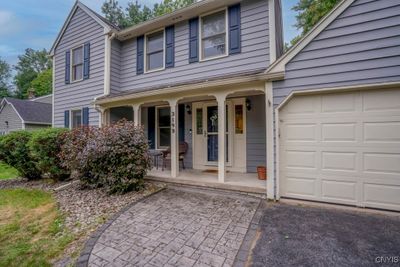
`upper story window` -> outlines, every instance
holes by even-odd
[[[80,46],[80,47],[73,49],[72,48],[71,57],[71,80],[74,81],[78,81],[83,79],[83,61],[84,57],[83,50],[83,46]]]
[[[164,68],[164,30],[163,30],[156,32],[146,35],[146,71],[149,71],[160,70]]]
[[[208,15],[201,17],[200,23],[201,43],[201,60],[215,58],[227,55],[227,26],[226,9],[218,12]]]

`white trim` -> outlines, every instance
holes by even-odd
[[[286,64],[292,59],[304,48],[319,34],[331,23],[343,12],[356,0],[343,0],[334,8],[323,18],[296,44],[278,60],[274,63],[267,69],[265,73],[269,73],[284,72]]]
[[[42,125],[52,125],[52,123],[40,122],[33,122],[25,121],[25,124],[29,124]]]
[[[34,98],[30,99],[28,99],[29,101],[34,102],[37,100],[51,96],[53,95],[51,94],[47,94],[49,95],[46,95]]]
[[[166,41],[165,26],[164,28],[160,28],[156,30],[149,32],[144,35],[144,74],[151,73],[159,71],[165,70],[165,66],[166,48]],[[160,68],[149,70],[147,68],[147,36],[152,34],[155,33],[161,32],[162,31],[163,33],[163,66]]]
[[[225,7],[220,9],[203,14],[199,16],[198,30],[199,36],[199,52],[198,50],[199,56],[199,62],[203,62],[207,61],[221,58],[229,56],[228,49],[229,51],[229,46],[228,29],[229,25],[228,18],[228,11],[227,7]],[[224,10],[225,12],[225,52],[224,54],[206,58],[203,57],[202,36],[202,18],[222,11]]]
[[[107,35],[105,35],[105,44],[104,63],[104,95],[106,95],[110,94],[111,79],[110,74],[111,76],[111,46],[112,38],[111,38]]]
[[[269,46],[270,64],[271,64],[276,61],[276,38],[275,34],[276,30],[275,9],[275,0],[269,0],[268,2],[269,22]]]
[[[80,45],[78,45],[70,49],[70,84],[76,83],[82,81],[84,78],[84,45],[82,44]],[[74,67],[73,60],[73,51],[80,48],[82,49],[82,63],[80,64],[75,64],[78,65],[82,65],[82,78],[77,80],[73,80],[73,65]]]
[[[265,101],[266,123],[266,155],[267,179],[266,183],[267,193],[267,199],[275,199],[276,192],[275,191],[276,179],[275,175],[274,144],[274,119],[273,110],[274,112],[273,105],[273,89],[272,82],[265,82]]]
[[[275,178],[275,186],[274,190],[275,196],[275,200],[279,200],[280,198],[280,139],[279,120],[279,114],[278,110],[276,110],[275,115],[275,157],[272,159],[275,159],[275,170],[276,174],[274,178]]]
[[[105,34],[113,30],[110,26],[99,18],[94,12],[78,1],[76,1],[62,27],[58,35],[49,52],[50,56],[54,56],[55,50],[61,39],[78,7],[80,8],[93,19],[104,28],[104,32]]]

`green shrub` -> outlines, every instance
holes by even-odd
[[[18,170],[19,174],[23,177],[30,179],[37,179],[41,178],[41,174],[30,154],[28,143],[31,140],[32,132],[22,130],[7,134],[0,139],[0,158],[7,164],[13,167]]]
[[[114,125],[101,128],[90,127],[72,131],[64,135],[64,143],[61,155],[64,164],[72,170],[76,170],[82,183],[87,186],[92,188],[103,187],[110,193],[123,193],[128,191],[140,189],[143,185],[143,179],[147,172],[150,168],[151,162],[148,152],[148,145],[147,140],[141,127],[135,127],[132,122],[121,121]]]
[[[50,178],[57,180],[63,180],[67,179],[70,175],[69,170],[63,166],[62,166],[60,158],[58,156],[61,151],[62,141],[64,140],[60,137],[69,130],[61,128],[47,128],[45,129],[39,130],[32,133],[32,136],[28,144],[30,150],[31,156],[35,163],[36,167],[40,170],[42,174],[49,174]]]

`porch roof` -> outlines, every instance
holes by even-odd
[[[112,93],[98,98],[94,101],[94,104],[101,105],[121,101],[132,100],[137,98],[160,95],[164,94],[175,93],[205,88],[215,87],[227,85],[231,85],[249,82],[262,81],[268,80],[269,78],[265,73],[265,68],[246,72],[233,73],[229,75],[217,76],[211,76],[206,79],[198,79],[187,82],[174,83],[154,86],[145,87],[138,90],[138,89]]]

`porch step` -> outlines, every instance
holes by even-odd
[[[218,189],[228,191],[233,191],[244,194],[262,198],[266,198],[266,190],[262,188],[246,186],[226,184],[226,183],[211,182],[197,181],[183,179],[175,178],[169,178],[150,176],[145,176],[147,180],[160,182],[169,183],[176,185],[191,186],[197,187],[206,188]]]

